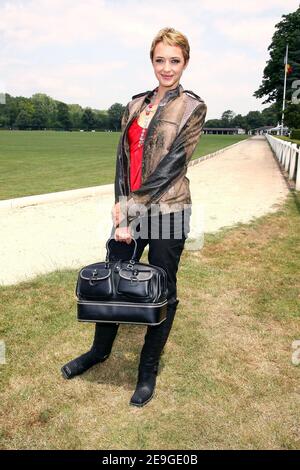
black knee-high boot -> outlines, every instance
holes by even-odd
[[[140,361],[138,371],[138,377],[136,389],[130,401],[130,404],[136,406],[143,406],[150,401],[154,394],[160,357],[162,353],[172,327],[173,322],[179,300],[168,304],[167,311],[167,316],[165,321],[159,325],[155,326],[148,326],[143,347],[140,356]]]
[[[104,362],[109,356],[118,330],[119,324],[109,323],[96,323],[95,328],[95,332],[93,344],[90,350],[64,365],[61,369],[62,374],[65,379],[70,379],[84,372],[97,363]]]

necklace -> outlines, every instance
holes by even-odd
[[[153,101],[154,103],[157,93],[157,89],[156,89],[153,94],[153,96],[150,103],[149,103],[145,109],[146,118],[144,124],[145,127],[142,128],[142,131],[139,139],[138,146],[139,147],[140,147],[144,144],[146,132],[148,127],[149,122],[151,118],[151,113],[155,113],[155,109],[151,109],[154,107]]]

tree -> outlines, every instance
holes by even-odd
[[[205,126],[203,127],[212,128],[218,128],[222,127],[222,123],[220,119],[211,119],[205,122]]]
[[[284,119],[285,123],[288,127],[293,128],[300,129],[300,105],[298,104],[294,104],[288,103],[288,104],[285,110]]]
[[[3,103],[0,104],[0,127],[6,128],[11,127],[10,108],[10,104],[15,101],[14,100],[9,94],[5,93]],[[15,119],[16,119],[17,114],[16,112],[14,120]]]
[[[300,71],[300,5],[296,11],[287,15],[283,15],[281,21],[275,25],[276,30],[272,38],[272,42],[268,48],[270,52],[270,57],[264,70],[262,83],[258,89],[252,94],[257,98],[266,98],[263,104],[276,101],[277,109],[277,121],[281,120],[281,114],[284,86],[284,78],[285,72],[284,61],[287,43],[289,47],[288,58],[288,62],[292,67],[292,72],[287,74],[286,85],[286,104],[290,104],[293,91],[292,84],[294,80],[299,79]],[[292,107],[292,111],[289,111],[289,120],[291,128],[297,123],[293,123],[291,116],[299,113]]]
[[[44,111],[41,107],[39,103],[36,103],[34,109],[34,111],[32,121],[32,127],[36,129],[41,129],[46,127],[47,125],[47,116]]]
[[[121,119],[124,112],[125,108],[122,104],[118,103],[114,103],[108,110],[108,114],[110,123],[113,128],[118,132],[121,128]]]
[[[235,115],[235,113],[231,110],[227,110],[225,111],[224,111],[221,118],[223,125],[223,127],[230,127],[231,125],[231,123]]]
[[[14,126],[18,127],[20,129],[26,129],[30,127],[31,125],[31,116],[29,112],[23,109],[19,113],[14,124]]]
[[[83,110],[81,106],[77,104],[70,104],[72,105],[68,105],[69,111],[69,115],[71,122],[71,124],[72,128],[79,129],[80,129],[82,124],[82,120]]]
[[[32,119],[33,127],[39,129],[47,127],[51,127],[54,124],[56,115],[56,104],[54,100],[46,94],[40,93],[36,93],[31,98],[34,108],[33,117]]]
[[[247,127],[248,127],[246,118],[240,114],[239,114],[235,116],[231,122],[231,126],[234,127],[242,128],[243,129],[247,129]]]
[[[94,114],[91,108],[87,107],[86,109],[85,107],[82,117],[82,126],[85,130],[89,130],[94,129],[95,125],[95,121]]]
[[[263,80],[258,90],[252,95],[258,98],[268,97],[262,104],[275,101],[279,103],[282,102],[284,81],[284,60],[286,49],[286,44],[289,43],[289,62],[293,69],[292,73],[287,75],[287,97],[290,98],[291,90],[291,82],[299,77],[300,66],[299,62],[300,48],[300,38],[299,34],[300,26],[300,7],[294,12],[287,15],[283,15],[283,20],[275,25],[276,30],[272,38],[272,42],[268,48],[270,51],[270,57],[264,70]]]
[[[101,130],[105,130],[110,129],[110,120],[107,111],[99,111],[95,110],[95,118],[96,120],[95,125],[97,129]]]
[[[62,102],[57,102],[57,123],[59,127],[63,129],[68,130],[71,128],[71,122],[69,114],[69,110],[68,105]]]
[[[19,112],[18,105],[18,99],[13,97],[8,94],[6,94],[5,99],[5,104],[1,105],[1,109],[3,105],[3,110],[5,117],[6,115],[6,120],[8,127],[13,127],[13,125],[16,119]]]
[[[264,126],[264,120],[262,114],[258,111],[250,111],[246,116],[247,124],[248,128],[256,128]]]

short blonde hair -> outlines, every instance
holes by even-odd
[[[182,51],[185,63],[189,60],[190,54],[190,48],[189,43],[187,37],[180,32],[170,27],[165,27],[159,31],[153,40],[151,45],[150,54],[151,61],[153,61],[153,57],[155,48],[158,43],[162,41],[166,43],[171,46],[179,46]]]

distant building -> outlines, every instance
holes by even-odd
[[[262,126],[262,127],[250,129],[248,132],[249,135],[262,135],[268,132],[268,130],[273,128],[273,126]]]
[[[253,135],[262,135],[268,133],[268,134],[277,135],[281,135],[281,126],[278,122],[277,126],[263,126],[258,128],[250,129],[248,132],[248,134]],[[288,136],[289,134],[289,128],[287,127],[283,127],[283,135]]]
[[[277,125],[276,127],[272,127],[272,128],[268,130],[268,133],[274,135],[281,135],[281,125]],[[285,126],[284,126],[282,130],[284,136],[289,136],[289,128]]]
[[[244,134],[246,133],[244,129],[236,127],[232,128],[228,127],[229,128],[205,128],[204,126],[202,133],[205,134],[224,134],[231,135]]]

